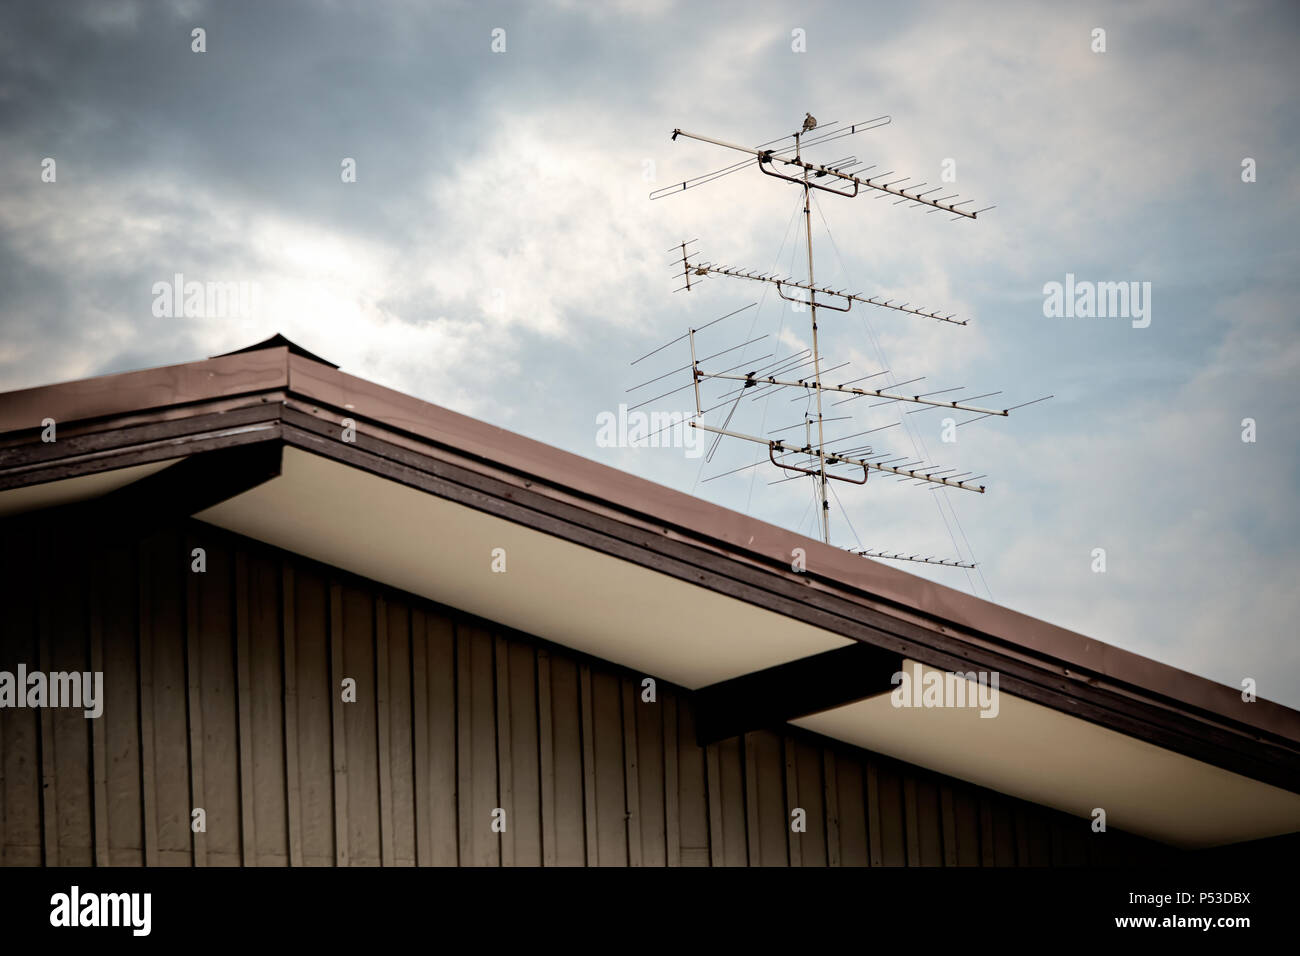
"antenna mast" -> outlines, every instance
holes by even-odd
[[[827,495],[827,484],[820,358],[818,339],[817,306],[814,295],[810,295],[811,329],[814,370],[818,436],[819,479],[823,540],[828,544],[830,540],[829,517],[829,501]],[[806,164],[803,168],[802,184],[804,197],[804,211],[808,268],[808,285],[815,288],[810,209],[811,186],[808,177],[808,169]],[[794,134],[796,161],[801,163],[800,142],[802,132],[811,131],[816,125],[815,119],[808,112],[801,131]]]

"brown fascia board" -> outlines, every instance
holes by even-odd
[[[369,433],[397,447],[444,459],[554,500],[654,532],[645,542],[651,547],[655,539],[707,549],[730,560],[755,565],[835,601],[846,598],[886,611],[901,622],[965,642],[974,661],[981,651],[1023,660],[1045,669],[1064,694],[1072,687],[1103,689],[1141,704],[1156,703],[1205,722],[1233,724],[1261,741],[1266,734],[1300,744],[1300,713],[1263,699],[1246,703],[1237,690],[898,570],[367,381],[276,347],[188,363],[0,394],[0,477],[7,488],[51,479],[37,461],[57,462],[80,442],[122,444],[104,432],[128,427],[146,437],[165,423],[193,417],[195,427],[203,423],[204,448],[220,446],[231,439],[213,438],[223,421],[257,421],[234,429],[266,428],[266,435],[242,434],[237,440],[280,436],[274,404],[336,427],[345,416],[357,420],[359,436]],[[59,444],[40,445],[40,421],[48,416],[60,423]],[[85,472],[120,466],[112,447],[99,450]],[[800,574],[790,568],[794,548],[805,550],[808,572]],[[15,468],[32,471],[28,479],[12,474]]]
[[[280,348],[223,356],[207,360],[0,393],[0,442],[10,438],[23,439],[27,433],[39,436],[43,419],[50,418],[58,423],[61,435],[64,423],[87,423],[115,416],[125,416],[285,388],[288,380],[288,348]]]

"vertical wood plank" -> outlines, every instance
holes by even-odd
[[[541,866],[543,862],[541,825],[542,807],[540,772],[539,702],[537,696],[537,646],[530,641],[520,640],[510,636],[504,642],[504,656],[508,665],[509,691],[511,784],[510,791],[510,826],[515,866]]]
[[[1027,811],[1028,815],[1029,845],[1028,865],[1042,867],[1051,866],[1051,822],[1049,816],[1036,807],[1028,806]]]
[[[968,787],[959,785],[952,788],[954,815],[957,831],[957,836],[954,847],[958,866],[980,866],[981,856],[980,816],[976,791]]]
[[[1023,867],[1032,865],[1029,826],[1025,805],[1012,805],[1011,810],[1014,822],[1015,846],[1016,865]]]
[[[81,712],[46,707],[50,717],[53,763],[52,772],[58,781],[58,798],[52,805],[54,813],[54,835],[60,865],[89,866],[93,860],[93,779],[91,753],[91,730]],[[49,660],[41,669],[46,672],[77,672],[87,670],[89,657],[86,588],[67,558],[60,555],[53,563],[46,561],[39,576],[39,582],[46,590],[50,616],[47,629]]]
[[[720,761],[717,743],[710,743],[705,749],[710,861],[711,866],[718,867],[724,865],[724,853],[721,799],[721,780]]]
[[[327,631],[330,659],[330,704],[332,721],[335,860],[336,866],[348,866],[350,862],[350,850],[348,824],[348,776],[346,734],[342,706],[341,691],[344,663],[344,643],[341,586],[337,580],[330,580],[329,585],[329,618]]]
[[[411,648],[413,743],[416,843],[416,863],[420,866],[433,865],[431,815],[428,809],[431,805],[429,759],[428,699],[426,614],[422,608],[412,609],[411,624]]]
[[[883,864],[887,866],[907,866],[906,819],[903,778],[907,768],[894,761],[874,762],[877,770],[877,789],[880,817],[881,854]]]
[[[257,866],[255,827],[255,807],[253,787],[252,694],[249,614],[248,561],[243,549],[237,549],[235,557],[235,621],[236,629],[238,762],[240,783],[241,821],[241,861],[244,866]]]
[[[57,776],[54,769],[54,735],[52,714],[48,708],[41,708],[39,719],[41,749],[42,801],[41,805],[43,865],[51,867],[58,866],[60,860],[57,830]]]
[[[760,845],[760,830],[758,768],[758,760],[756,750],[756,733],[751,732],[744,734],[745,792],[744,796],[746,815],[746,847],[749,866],[759,866],[762,861]]]
[[[108,866],[143,866],[142,795],[140,789],[138,662],[136,654],[138,613],[137,602],[139,571],[134,559],[134,541],[127,540],[120,546],[115,545],[103,565],[103,578],[98,589],[102,627],[103,711],[100,719],[105,725],[105,770],[107,805]]]
[[[385,726],[389,727],[388,747],[392,800],[392,841],[394,862],[400,866],[415,866],[418,851],[415,824],[416,809],[415,788],[416,769],[415,762],[413,683],[411,643],[415,608],[404,600],[389,605],[387,611],[387,701]]]
[[[194,698],[201,717],[199,756],[202,772],[202,805],[206,811],[206,830],[201,836],[206,866],[237,866],[240,860],[240,786],[239,777],[236,646],[234,582],[234,552],[227,539],[198,528],[195,532],[207,549],[207,573],[191,574],[196,599],[187,615],[193,620],[196,656],[192,666],[197,688]]]
[[[191,810],[202,807],[206,810],[204,778],[202,701],[201,680],[201,656],[199,642],[199,605],[197,572],[187,565],[185,610],[186,632],[186,651],[185,658],[187,677],[186,700],[189,724],[190,798]],[[195,832],[191,819],[191,842],[194,866],[207,865],[206,832]],[[193,548],[187,548],[187,553],[192,553]]]
[[[1064,834],[1060,821],[1053,818],[1050,827],[1050,851],[1049,866],[1058,867],[1064,864],[1066,860],[1064,846]]]
[[[192,574],[190,551],[180,530],[168,529],[146,542],[142,554],[148,557],[150,655],[152,682],[152,732],[155,774],[153,789],[156,806],[158,861],[160,865],[192,866],[194,856],[191,826],[192,793],[187,663],[186,614],[187,577]]]
[[[347,789],[344,818],[347,828],[346,846],[349,866],[381,866],[381,826],[378,740],[375,628],[376,594],[352,581],[339,581],[341,617],[342,666],[335,684],[336,688],[344,681],[354,682],[355,700],[343,701],[340,694]]]
[[[796,741],[787,733],[782,735],[783,739],[785,764],[785,780],[787,800],[785,826],[788,842],[790,867],[802,867],[802,849],[798,834],[791,827],[792,819],[790,812],[794,809],[801,806],[798,781],[796,758]]]
[[[471,697],[472,677],[470,636],[463,627],[456,627],[456,680],[455,685],[457,741],[456,755],[457,772],[459,859],[461,865],[470,865],[474,860],[472,837],[472,754],[473,746],[471,717],[472,713],[472,701]]]
[[[941,837],[945,866],[958,866],[956,813],[952,788],[950,784],[944,783],[940,785],[941,805]]]
[[[867,814],[870,866],[883,866],[883,845],[881,827],[879,772],[875,760],[869,760],[867,764],[866,783]]]
[[[139,726],[139,744],[141,759],[141,781],[143,824],[144,862],[146,867],[157,867],[159,862],[158,819],[154,716],[155,693],[154,688],[154,672],[152,583],[151,564],[147,561],[143,544],[137,543],[135,553],[135,564],[139,570],[138,585],[137,654],[140,719]]]
[[[666,809],[664,731],[663,710],[671,705],[671,697],[665,697],[666,689],[656,686],[656,700],[650,701],[644,700],[644,678],[631,680],[635,719],[634,723],[637,763],[638,801],[642,847],[641,866],[664,867],[668,865],[667,848],[668,843]]]
[[[679,749],[676,694],[671,694],[662,704],[664,764],[664,779],[666,862],[668,867],[679,867],[681,863],[681,835],[679,810],[680,788],[678,763]]]
[[[673,691],[676,702],[678,801],[678,820],[681,842],[681,865],[686,866],[711,866],[706,748],[699,744],[696,736],[692,700]]]
[[[281,610],[282,614],[282,664],[286,793],[290,866],[303,867],[302,808],[299,757],[299,731],[298,727],[299,705],[297,681],[296,614],[296,586],[293,566],[286,560],[282,564]]]
[[[904,773],[904,804],[905,850],[906,866],[921,866],[920,828],[918,816],[917,783],[914,774],[908,771]]]
[[[745,787],[743,745],[740,737],[732,737],[718,743],[720,817],[722,836],[723,865],[730,867],[746,866],[748,859],[744,794]]]
[[[790,866],[790,814],[793,804],[787,805],[784,743],[782,733],[771,729],[763,729],[745,734],[742,758],[745,768],[745,778],[742,782],[750,808],[745,820],[745,829],[750,832],[746,840],[749,866]],[[727,744],[720,746],[725,787]],[[734,864],[739,854],[728,853],[728,862]],[[733,834],[728,830],[726,837],[730,843]],[[724,816],[729,809],[724,799]]]
[[[4,727],[0,725],[0,867],[8,864],[8,811],[6,765],[6,736]],[[8,570],[0,566],[0,574]]]
[[[992,798],[994,834],[994,866],[1015,866],[1017,857],[1014,811],[1013,806],[1003,801],[1000,794]]]
[[[829,866],[829,857],[826,844],[825,787],[822,748],[810,738],[792,729],[788,732],[794,747],[794,764],[800,805],[807,811],[805,831],[799,835],[800,858],[798,865],[821,867]]]
[[[582,759],[586,858],[587,866],[596,866],[599,862],[597,834],[596,781],[594,745],[593,710],[590,667],[585,661],[579,665],[579,701],[582,736]]]
[[[640,867],[642,863],[642,836],[636,724],[636,692],[631,680],[625,676],[621,679],[623,695],[622,708],[624,770],[624,783],[628,862],[630,867]]]
[[[289,839],[287,823],[287,778],[285,770],[284,709],[281,567],[275,558],[261,549],[249,548],[246,554],[247,567],[248,693],[246,698],[249,702],[247,732],[251,762],[250,782],[253,796],[252,852],[257,865],[289,866]]]
[[[915,775],[915,787],[917,815],[916,829],[919,837],[918,865],[926,867],[944,866],[943,831],[943,811],[939,780],[918,771]]]
[[[57,775],[55,771],[55,754],[53,716],[50,708],[41,708],[39,714],[39,744],[42,782],[41,799],[42,846],[43,852],[42,864],[46,866],[58,866],[60,857],[57,830]],[[49,673],[51,661],[49,639],[48,602],[42,599],[38,635],[38,670]]]
[[[299,779],[302,801],[303,862],[309,866],[337,866],[338,848],[335,836],[335,761],[333,703],[338,697],[332,674],[330,626],[330,586],[328,577],[311,566],[300,564],[295,567],[295,636],[299,710]]]
[[[0,867],[8,864],[8,811],[6,765],[6,736],[4,727],[0,725]],[[0,562],[0,574],[8,571]]]
[[[828,866],[837,867],[841,865],[841,845],[839,815],[839,790],[837,777],[836,753],[828,746],[822,747],[824,792],[825,824]]]
[[[478,866],[500,866],[501,842],[492,829],[492,812],[499,804],[496,727],[494,646],[491,633],[478,625],[458,627],[458,632],[467,633],[471,684],[463,689],[469,705],[470,721],[470,747],[463,757],[469,764],[472,789],[466,805],[472,810],[466,821],[470,838],[470,855],[462,858],[462,864]]]
[[[598,866],[627,866],[627,823],[623,760],[622,703],[621,683],[618,675],[597,665],[591,669],[590,676],[593,741],[597,848]]]
[[[557,861],[555,806],[555,779],[550,652],[542,646],[537,652],[537,688],[539,741],[538,745],[542,841],[542,866],[555,866]]]
[[[980,866],[993,867],[996,859],[995,848],[993,814],[986,794],[981,793],[978,799],[980,830]]]
[[[426,665],[425,676],[428,719],[427,771],[428,798],[419,809],[427,815],[431,865],[453,866],[461,862],[460,850],[459,803],[463,797],[458,766],[458,705],[461,695],[458,689],[458,629],[452,619],[431,608],[423,615],[426,646]]]
[[[394,847],[393,793],[391,758],[391,730],[389,708],[389,638],[386,599],[382,596],[376,596],[373,629],[375,652],[376,690],[375,698],[379,767],[380,827],[380,866],[395,866]]]
[[[0,720],[0,735],[5,747],[3,774],[5,815],[4,820],[5,843],[1,852],[5,865],[38,866],[43,863],[41,754],[39,713],[28,710],[21,715],[8,714]],[[32,578],[35,569],[30,553],[19,554],[18,550],[0,548],[0,600],[8,610],[12,624],[13,641],[0,643],[0,666],[13,673],[20,661],[39,661],[38,651],[40,602],[30,598],[40,593]]]
[[[514,819],[513,769],[510,706],[510,693],[508,645],[502,634],[494,633],[493,638],[493,659],[495,671],[494,689],[496,710],[497,792],[498,806],[505,811],[506,823],[505,832],[497,834],[500,850],[500,861],[502,866],[515,866],[515,829],[520,821]]]
[[[1089,838],[1092,834],[1087,818],[1077,817],[1067,817],[1059,821],[1058,828],[1061,834],[1059,852],[1054,858],[1054,865],[1063,866],[1082,866],[1087,864]]]
[[[104,713],[99,718],[91,719],[91,761],[93,773],[92,821],[94,866],[112,866],[109,847],[108,760],[107,732]],[[96,673],[104,673],[103,632],[104,605],[102,595],[104,584],[102,573],[97,567],[91,574],[90,601],[89,613],[90,669]]]
[[[863,756],[856,752],[839,752],[836,758],[837,803],[840,809],[839,824],[841,865],[858,867],[870,865],[870,843],[867,820],[868,801],[865,782],[866,762]]]
[[[587,860],[586,802],[584,796],[585,785],[581,696],[581,685],[578,660],[562,653],[552,653],[549,660],[554,788],[553,815],[555,823],[555,856],[557,866],[583,866]]]
[[[20,856],[13,844],[25,843],[21,821],[23,805],[20,797],[10,798],[9,791],[10,784],[19,791],[21,773],[9,773],[9,761],[21,759],[29,768],[32,764],[32,755],[36,753],[35,739],[29,751],[18,737],[28,721],[7,719],[0,722],[0,866],[18,864]],[[17,601],[22,589],[14,563],[15,556],[13,549],[0,549],[0,605],[14,610],[12,625],[15,638],[13,643],[0,644],[0,668],[12,671],[16,670],[16,661],[10,654],[21,654],[24,634],[35,636],[35,631],[22,611],[31,611],[30,601],[25,609]]]

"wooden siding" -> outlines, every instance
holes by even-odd
[[[10,865],[524,865],[674,866],[741,865],[1033,866],[1141,862],[1169,858],[1169,849],[1116,831],[1092,834],[1089,820],[1067,816],[789,727],[755,732],[702,748],[696,742],[691,693],[659,680],[653,704],[641,698],[641,675],[194,521],[109,553],[90,553],[26,518],[0,523],[5,545],[0,561],[0,670],[104,670],[104,714],[94,721],[73,710],[0,709],[0,862]],[[206,549],[207,572],[190,572],[191,550]],[[206,810],[207,832],[191,832],[192,808]],[[340,681],[356,680],[356,704],[341,701]],[[806,833],[791,832],[791,811],[806,811]],[[496,808],[506,811],[506,832],[491,829]]]

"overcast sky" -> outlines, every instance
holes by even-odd
[[[282,333],[347,371],[787,527],[817,535],[810,481],[783,481],[769,464],[706,480],[766,457],[761,446],[725,439],[710,463],[681,449],[599,447],[596,417],[689,380],[624,391],[690,360],[680,345],[630,368],[632,358],[749,302],[758,305],[700,334],[708,352],[767,335],[717,368],[809,346],[808,320],[759,284],[718,278],[676,295],[669,246],[694,237],[704,259],[804,277],[798,189],[748,169],[677,196],[650,202],[651,190],[730,164],[742,155],[670,135],[674,127],[752,146],[792,132],[810,110],[824,126],[890,116],[890,124],[808,152],[818,162],[855,158],[993,208],[974,223],[874,199],[818,195],[812,218],[817,282],[939,309],[972,320],[965,328],[866,306],[821,314],[821,345],[839,381],[883,371],[872,386],[926,377],[907,391],[951,389],[998,408],[1053,394],[1053,400],[956,428],[957,442],[943,442],[943,412],[859,401],[829,411],[828,436],[881,428],[856,443],[987,476],[987,495],[901,484],[876,474],[865,488],[834,483],[832,543],[978,561],[977,571],[895,565],[1229,685],[1256,678],[1261,696],[1300,707],[1298,450],[1300,131],[1296,109],[1300,7],[1293,3],[671,3],[138,2],[6,3],[0,13],[0,390],[199,359]],[[1149,318],[1045,316],[1045,284],[1075,282],[1150,283]],[[248,282],[250,307],[215,316],[160,315],[155,283]],[[740,404],[730,427],[756,435],[800,421],[806,403],[776,395]],[[686,411],[693,399],[682,391],[650,407]]]

